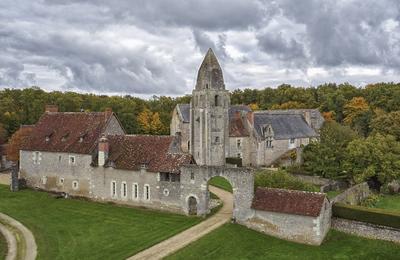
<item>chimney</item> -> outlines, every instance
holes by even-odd
[[[109,147],[109,143],[107,137],[104,135],[103,134],[99,141],[98,148],[98,166],[104,166],[107,159],[108,159]]]
[[[308,110],[304,111],[303,112],[303,116],[305,120],[310,127],[312,127],[311,116],[311,112]]]
[[[58,112],[58,106],[56,105],[46,105],[45,108],[45,112],[49,112],[53,113]]]
[[[112,113],[112,108],[109,107],[105,109],[105,120],[107,121],[109,119],[113,112]]]
[[[249,111],[247,114],[247,118],[249,122],[253,127],[254,124],[254,113],[253,111]]]

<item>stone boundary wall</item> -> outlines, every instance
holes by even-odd
[[[400,229],[397,229],[389,227],[383,226],[367,223],[339,218],[332,218],[331,225],[332,223],[332,228],[349,234],[361,236],[366,238],[383,240],[398,243],[400,243]]]
[[[335,203],[339,202],[352,205],[359,205],[361,201],[367,197],[371,194],[371,192],[367,183],[368,182],[364,182],[351,187],[335,197],[331,202],[332,204]]]
[[[347,182],[342,181],[332,180],[320,177],[321,176],[314,176],[298,174],[292,174],[292,176],[303,182],[315,185],[321,186],[320,188],[320,192],[326,192],[336,190],[346,189],[348,186]]]

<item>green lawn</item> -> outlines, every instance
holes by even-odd
[[[13,217],[27,226],[34,234],[38,247],[38,259],[124,259],[185,229],[201,221],[198,217],[186,217],[182,215],[171,214],[142,209],[138,209],[120,206],[69,199],[56,199],[47,193],[28,190],[12,193],[7,186],[0,185],[0,211]]]
[[[399,259],[400,246],[393,243],[366,239],[331,230],[325,242],[320,246],[309,246],[286,241],[265,235],[236,224],[225,224],[225,225],[209,234],[168,258],[169,259],[313,259],[321,259],[325,260],[330,259]]]
[[[230,183],[224,178],[219,176],[216,176],[209,180],[208,184],[219,188],[223,189],[232,193],[232,187]]]
[[[0,259],[5,259],[5,254],[6,256],[7,250],[8,250],[6,241],[3,235],[0,232]]]
[[[379,197],[379,201],[374,205],[374,207],[379,208],[391,210],[396,211],[400,211],[400,195],[383,195]]]
[[[331,199],[332,199],[341,193],[343,192],[341,191],[330,191],[326,192],[328,198]]]

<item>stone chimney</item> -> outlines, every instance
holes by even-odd
[[[58,112],[58,106],[56,105],[46,105],[45,108],[45,112],[50,112],[55,113],[53,112]]]
[[[107,159],[108,159],[109,147],[109,143],[107,137],[104,135],[103,134],[99,141],[98,148],[98,166],[104,166]]]
[[[105,120],[107,121],[109,119],[113,112],[112,113],[112,108],[106,108],[105,111]]]

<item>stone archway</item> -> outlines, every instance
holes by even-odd
[[[194,196],[190,196],[188,199],[188,214],[191,215],[197,215],[197,200]]]
[[[182,189],[181,198],[184,198],[182,205],[183,210],[187,213],[189,212],[188,205],[185,200],[191,195],[195,195],[197,198],[197,215],[205,216],[208,212],[208,204],[209,200],[208,191],[208,181],[215,176],[220,176],[226,179],[231,184],[233,191],[233,218],[240,220],[245,220],[252,214],[250,209],[254,193],[254,180],[253,169],[241,167],[239,168],[229,168],[222,166],[208,166],[188,165],[181,168],[181,179]]]

